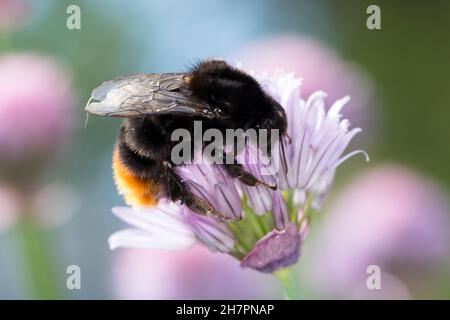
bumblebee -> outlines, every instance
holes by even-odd
[[[278,129],[281,137],[285,135],[287,126],[286,115],[280,104],[267,94],[253,77],[221,60],[205,60],[190,68],[184,73],[142,74],[123,76],[104,82],[94,89],[86,108],[87,112],[98,115],[124,118],[113,154],[113,170],[115,182],[119,193],[123,195],[127,204],[133,206],[154,206],[163,197],[175,202],[180,201],[195,212],[204,215],[222,216],[209,202],[195,195],[176,173],[175,165],[171,160],[171,151],[175,143],[170,136],[175,129],[185,129],[192,133],[195,121],[201,120],[204,127],[217,129],[224,133],[226,129],[269,129]],[[231,164],[222,164],[229,175],[251,186],[263,183],[247,172],[236,161]]]

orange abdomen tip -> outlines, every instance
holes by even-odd
[[[135,175],[124,165],[117,147],[116,147],[113,154],[113,162],[112,164],[114,180],[119,194],[123,195],[126,204],[135,207],[147,207],[155,206],[157,203],[161,194],[161,187],[152,180],[139,177]]]

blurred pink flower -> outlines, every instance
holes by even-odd
[[[47,158],[52,151],[67,138],[73,115],[74,94],[71,90],[70,78],[66,71],[62,68],[51,58],[32,53],[22,53],[20,54],[9,54],[0,56],[0,163],[9,164],[43,158]]]
[[[448,259],[449,249],[450,212],[446,198],[437,187],[425,178],[410,170],[400,166],[386,165],[369,170],[354,180],[352,184],[343,189],[329,208],[329,214],[324,218],[324,222],[315,233],[322,236],[308,249],[312,256],[305,258],[309,266],[307,274],[310,279],[314,279],[317,290],[342,298],[409,298],[414,286],[430,278],[434,270],[440,266]],[[367,290],[366,283],[367,275],[366,270],[369,265],[378,265],[381,269],[381,290]]]
[[[298,35],[279,35],[271,38],[267,38],[244,47],[233,57],[240,62],[246,70],[267,71],[270,75],[279,69],[292,72],[297,76],[302,78],[301,95],[305,97],[309,96],[319,89],[327,93],[328,101],[336,101],[344,95],[350,95],[351,99],[343,112],[344,118],[349,118],[352,123],[359,127],[364,127],[366,131],[370,129],[368,125],[373,123],[373,110],[370,110],[369,105],[373,90],[370,78],[358,66],[344,61],[329,47],[311,38]]]
[[[70,185],[62,183],[52,183],[39,190],[31,196],[31,201],[32,211],[35,216],[36,220],[40,227],[45,228],[55,228],[68,222],[80,208],[81,202],[79,195]]]
[[[113,292],[116,298],[123,299],[265,299],[274,298],[277,291],[272,277],[247,269],[242,269],[238,261],[228,255],[220,254],[213,255],[208,249],[200,246],[195,246],[188,250],[180,251],[166,251],[143,249],[132,249],[120,250],[116,252],[112,277]]]
[[[0,32],[10,32],[15,30],[19,28],[23,25],[30,13],[30,3],[24,0],[0,0]]]
[[[61,183],[54,183],[25,194],[21,194],[12,188],[5,185],[0,185],[0,232],[5,231],[13,226],[18,222],[22,215],[30,213],[34,221],[38,227],[47,229],[57,227],[68,222],[80,208],[80,201],[78,193],[69,185]],[[26,213],[23,209],[27,209]]]
[[[12,189],[4,185],[0,185],[0,232],[1,232],[11,227],[18,220],[19,214],[21,210],[21,204],[19,195]]]

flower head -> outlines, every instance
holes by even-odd
[[[248,144],[237,159],[244,168],[260,180],[269,184],[275,183],[279,186],[276,191],[261,185],[251,187],[229,176],[221,165],[209,164],[207,160],[194,162],[188,165],[176,167],[177,172],[192,192],[212,205],[221,216],[200,216],[180,204],[161,202],[153,209],[114,208],[113,212],[125,221],[138,228],[112,234],[109,245],[113,248],[125,246],[175,249],[183,249],[199,242],[216,251],[230,254],[241,261],[241,266],[251,268],[262,272],[271,273],[296,263],[300,255],[301,246],[308,232],[308,224],[314,199],[323,198],[330,188],[336,167],[355,152],[342,157],[345,148],[359,129],[348,130],[349,126],[348,120],[340,120],[340,111],[348,98],[337,101],[329,111],[325,112],[325,95],[319,91],[306,100],[299,98],[300,81],[291,74],[279,73],[273,79],[263,75],[258,78],[261,84],[285,109],[288,116],[290,143],[281,143],[285,148],[279,148],[280,144],[276,144],[271,152],[275,164],[282,163],[273,170],[268,170],[267,164],[259,156],[258,149]],[[283,152],[286,156],[286,163],[280,159]]]
[[[5,32],[9,32],[14,31],[22,26],[27,19],[29,15],[31,10],[29,2],[22,0],[0,0],[0,33]]]
[[[273,79],[264,73],[260,78],[261,85],[285,108],[288,120],[288,134],[292,142],[286,145],[285,152],[287,163],[287,170],[279,170],[279,187],[284,190],[294,190],[298,192],[299,202],[305,202],[307,192],[315,195],[315,206],[318,210],[324,197],[328,192],[332,183],[336,167],[353,155],[363,153],[368,161],[368,156],[363,150],[357,150],[343,156],[345,150],[352,139],[362,129],[354,128],[349,131],[350,123],[347,119],[342,119],[341,111],[351,97],[347,96],[338,100],[326,111],[326,93],[322,91],[317,91],[312,94],[306,100],[299,98],[301,87],[301,79],[297,78],[291,73],[278,72]]]
[[[410,169],[397,165],[379,165],[359,175],[347,186],[342,189],[329,207],[327,218],[318,230],[323,236],[312,244],[310,256],[304,270],[320,292],[340,298],[372,298],[377,297],[402,299],[411,297],[413,287],[432,282],[433,275],[444,268],[449,258],[449,237],[450,223],[449,216],[450,210],[446,196],[438,186],[433,182]],[[369,265],[376,265],[380,267],[383,275],[381,290],[367,290],[366,285],[367,274],[366,270]]]
[[[31,53],[23,53],[19,54],[9,54],[0,56],[0,163],[5,166],[14,165],[24,162],[29,163],[39,159],[46,158],[67,136],[71,124],[72,108],[74,98],[68,74],[54,61],[50,58]]]

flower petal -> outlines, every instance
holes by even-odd
[[[172,203],[160,203],[157,207],[149,208],[149,209],[125,207],[114,207],[112,210],[114,214],[127,223],[148,232],[157,232],[155,230],[166,229],[174,233],[180,233],[186,235],[192,234],[188,226],[177,216],[180,212],[181,209],[176,205]]]
[[[272,215],[273,213],[276,229],[281,230],[285,228],[288,225],[289,221],[289,217],[287,208],[282,196],[283,195],[279,192],[275,192],[273,199],[273,202]]]
[[[223,213],[227,217],[235,220],[237,219],[241,219],[243,210],[242,206],[242,202],[235,188],[230,188],[228,184],[223,182],[220,182],[214,186],[214,191],[215,193],[219,211]]]
[[[272,207],[272,195],[273,191],[268,188],[264,186],[257,185],[252,187],[244,184],[243,189],[247,195],[248,203],[254,210],[258,215],[262,215],[266,213],[271,211]]]
[[[248,267],[266,273],[271,273],[277,270],[291,265],[297,262],[300,255],[301,237],[295,224],[290,223],[285,230],[281,231],[274,230],[258,241],[254,247],[247,256],[245,256],[241,262],[241,267]]]
[[[187,211],[185,217],[187,221],[198,238],[213,251],[228,252],[233,248],[234,244],[234,239],[232,235],[225,224],[220,222],[214,218],[210,217],[201,216],[197,214]]]
[[[152,234],[143,230],[137,229],[126,229],[113,233],[108,240],[110,249],[113,250],[119,247],[138,248],[150,248],[170,250],[180,250],[189,248],[197,241],[194,235],[187,235],[171,232],[161,232],[156,234]]]

